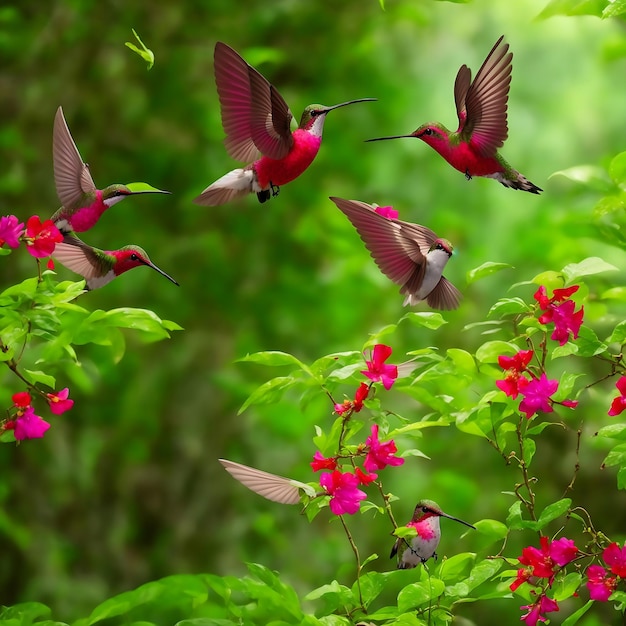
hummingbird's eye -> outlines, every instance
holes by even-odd
[[[138,261],[139,259],[139,257],[134,253],[129,256],[130,260],[134,261]]]
[[[424,130],[423,134],[428,135],[432,135],[433,133],[432,129],[428,128]]]

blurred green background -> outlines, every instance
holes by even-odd
[[[445,315],[449,323],[437,332],[402,326],[389,341],[398,355],[430,345],[475,349],[483,339],[463,326],[483,320],[492,304],[514,283],[595,254],[623,268],[626,254],[598,238],[590,216],[597,196],[552,173],[581,163],[604,164],[625,148],[625,22],[588,17],[537,19],[545,0],[449,2],[388,0],[384,12],[376,1],[210,0],[168,2],[71,0],[45,3],[24,0],[0,6],[0,214],[50,216],[57,207],[51,160],[52,121],[59,104],[97,186],[143,180],[174,195],[135,198],[113,208],[84,239],[105,250],[132,243],[145,247],[154,262],[181,282],[179,289],[146,268],[134,271],[80,300],[86,308],[145,307],[185,327],[168,341],[144,346],[129,332],[124,360],[97,371],[98,348],[82,348],[83,373],[58,384],[71,386],[75,409],[54,422],[45,440],[2,448],[0,459],[0,605],[35,599],[54,607],[56,619],[74,620],[111,595],[173,572],[245,573],[244,561],[263,562],[304,592],[333,579],[352,584],[353,558],[339,525],[322,514],[310,525],[294,509],[263,501],[233,481],[216,461],[224,457],[309,482],[314,424],[331,425],[330,407],[323,394],[302,411],[295,396],[277,406],[236,412],[252,389],[279,372],[233,361],[249,352],[274,349],[291,352],[306,362],[335,350],[359,350],[370,334],[404,314],[398,288],[380,275],[353,228],[327,197],[331,195],[393,205],[404,219],[425,224],[454,243],[456,253],[445,272],[466,296],[459,310]],[[213,46],[218,39],[230,44],[277,86],[297,118],[309,102],[333,103],[373,96],[379,100],[330,113],[321,150],[311,169],[263,206],[253,196],[224,207],[200,208],[191,201],[207,185],[237,165],[226,153],[213,74]],[[456,129],[452,82],[464,62],[475,72],[499,35],[505,34],[514,53],[505,159],[546,192],[539,197],[507,189],[487,178],[469,181],[416,139],[364,145],[365,138],[411,132],[424,121],[437,120]],[[384,483],[403,500],[394,508],[399,521],[409,517],[418,498],[434,498],[451,514],[472,521],[486,517],[504,520],[518,475],[484,441],[450,429],[428,429],[421,448],[432,460],[411,458]],[[584,437],[575,499],[613,539],[624,539],[626,507],[615,507],[615,475],[597,472],[603,453]],[[574,434],[548,431],[537,454],[535,473],[551,479],[541,486],[547,503],[559,497],[572,475]],[[349,520],[363,554],[380,553],[374,569],[392,568],[388,521],[368,515]],[[22,249],[0,263],[2,286],[34,274],[33,261]],[[501,624],[503,612],[518,620],[517,602],[465,608],[463,613],[483,624]],[[444,523],[440,555],[479,548],[452,523]],[[465,272],[487,261],[509,262],[515,268],[466,287]],[[123,44],[131,40],[134,27],[157,58],[152,70]],[[614,391],[610,383],[595,390],[600,412],[588,415],[587,435],[592,433]],[[8,407],[18,380],[2,372],[0,404]],[[588,311],[590,323],[608,327],[602,303]],[[425,408],[403,401],[404,415],[424,416]],[[511,553],[535,538],[517,535],[509,545]],[[512,292],[529,300],[534,290],[530,285]],[[606,284],[623,284],[624,272],[608,276]],[[60,278],[76,278],[59,266]],[[352,384],[336,390],[350,395]]]

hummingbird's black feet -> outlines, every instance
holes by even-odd
[[[271,195],[270,196],[270,191],[268,188],[267,190],[263,190],[257,193],[258,202],[263,203],[270,199]]]
[[[468,170],[466,168],[465,175],[467,181],[468,179],[468,181],[472,179],[472,177]]]
[[[279,195],[280,189],[279,187],[275,185],[270,181],[270,187],[273,198]]]

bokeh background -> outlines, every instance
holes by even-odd
[[[322,394],[302,409],[295,394],[278,405],[236,412],[252,390],[278,372],[234,360],[257,350],[284,350],[307,362],[334,351],[360,349],[371,334],[404,314],[397,288],[381,276],[349,223],[327,198],[332,195],[394,205],[405,219],[425,224],[454,243],[456,252],[445,273],[466,295],[459,311],[445,314],[449,323],[437,332],[401,326],[391,341],[397,355],[429,345],[474,349],[484,339],[464,326],[484,319],[491,305],[515,283],[595,254],[623,268],[625,253],[598,237],[590,214],[599,196],[552,172],[587,163],[605,166],[625,145],[625,22],[578,16],[538,19],[546,0],[449,2],[388,0],[384,12],[376,1],[215,0],[170,2],[70,0],[45,3],[23,0],[0,5],[0,214],[51,216],[58,204],[52,175],[51,138],[55,108],[62,105],[73,136],[98,185],[143,180],[174,195],[130,199],[112,209],[84,239],[106,250],[133,242],[147,249],[153,261],[180,282],[180,289],[145,268],[134,271],[80,300],[87,308],[144,307],[185,327],[168,341],[145,345],[128,332],[126,353],[121,362],[99,361],[99,348],[81,348],[82,368],[58,383],[71,386],[75,409],[55,421],[45,440],[1,448],[0,464],[0,605],[36,599],[53,607],[56,619],[74,620],[111,595],[168,574],[202,572],[240,575],[251,560],[277,570],[303,593],[335,578],[350,585],[354,575],[352,555],[338,524],[321,514],[311,525],[292,508],[267,503],[233,481],[216,461],[223,457],[308,481],[314,424],[330,425],[330,406]],[[322,148],[312,168],[263,206],[253,197],[219,208],[196,207],[191,201],[208,184],[237,165],[226,153],[213,74],[213,46],[219,39],[230,44],[277,86],[296,116],[312,101],[330,105],[353,98],[376,97],[379,101],[341,109],[328,115]],[[467,180],[416,139],[364,145],[365,138],[411,132],[424,121],[437,120],[456,129],[452,82],[461,63],[476,71],[499,35],[505,34],[514,53],[506,159],[546,192],[539,197],[507,189],[488,179]],[[408,518],[417,499],[428,496],[461,519],[505,519],[517,474],[485,442],[452,429],[428,429],[420,449],[432,459],[410,458],[385,484],[400,497],[395,516]],[[582,462],[574,497],[614,539],[624,538],[626,508],[615,505],[615,476],[598,470],[603,454],[590,435],[613,391],[610,383],[595,392],[599,409],[583,437]],[[547,503],[558,498],[572,476],[574,433],[548,433],[535,462]],[[363,554],[380,553],[373,569],[388,569],[389,522],[370,516],[356,516],[352,525]],[[503,615],[519,620],[517,604],[465,607],[462,613],[482,624],[503,624]],[[23,250],[1,260],[2,286],[34,274],[33,261]],[[478,548],[452,523],[443,523],[442,555]],[[466,272],[487,261],[507,262],[515,268],[466,287]],[[123,44],[132,40],[133,27],[157,57],[152,71]],[[9,406],[18,380],[0,372],[2,406]],[[426,411],[417,403],[403,409],[418,420]],[[530,300],[532,286],[511,292]],[[622,285],[624,272],[605,279]],[[520,548],[532,535],[512,539]],[[603,324],[601,303],[594,318]],[[75,277],[59,266],[61,278]]]

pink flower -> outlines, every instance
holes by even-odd
[[[378,478],[377,474],[373,473],[369,473],[363,472],[360,467],[355,467],[355,474],[359,480],[361,484],[366,486]]]
[[[39,438],[43,437],[44,433],[50,428],[50,424],[34,413],[34,409],[32,407],[28,407],[15,421],[14,435],[16,440],[21,440]]]
[[[605,569],[599,565],[592,565],[587,568],[586,573],[588,579],[586,583],[590,596],[591,600],[606,602],[612,594],[618,582],[616,577],[608,577]]]
[[[350,514],[356,513],[360,507],[360,502],[366,498],[366,494],[357,488],[359,480],[356,475],[349,473],[343,473],[335,469],[332,473],[323,473],[320,477],[320,484],[331,497],[329,505],[331,510],[335,515]]]
[[[524,350],[517,352],[512,358],[501,354],[498,358],[498,363],[505,370],[505,378],[501,380],[496,380],[496,386],[503,391],[508,396],[515,399],[518,395],[529,383],[529,379],[521,374],[526,370],[528,365],[534,354],[533,350]]]
[[[20,408],[24,409],[30,406],[32,402],[31,394],[25,391],[16,393],[12,396],[13,403],[14,401],[14,406]]]
[[[19,237],[23,234],[24,224],[19,222],[17,217],[11,215],[0,217],[0,248],[6,243],[9,247],[14,248],[19,247]]]
[[[578,285],[574,285],[568,288],[556,289],[553,292],[553,296],[548,299],[546,289],[544,286],[540,286],[536,293],[534,295],[534,299],[538,302],[541,309],[545,310],[555,302],[563,302],[580,289]]]
[[[326,458],[317,450],[314,455],[314,460],[310,464],[314,472],[324,469],[333,470],[337,468],[337,462],[336,457]]]
[[[615,385],[620,393],[620,396],[614,398],[609,411],[608,412],[608,416],[615,416],[621,414],[626,408],[626,376],[621,376]]]
[[[531,568],[531,572],[527,578],[531,575],[541,578],[548,578],[551,585],[555,572],[555,566],[563,567],[574,559],[579,552],[572,539],[564,538],[551,542],[547,536],[540,537],[540,549],[530,546],[525,547],[519,560],[520,563]],[[520,573],[518,570],[518,578]]]
[[[383,207],[379,206],[375,208],[375,212],[390,220],[397,220],[399,216],[399,212],[391,206],[385,206]]]
[[[35,215],[30,217],[27,222],[26,231],[26,243],[29,253],[36,258],[41,258],[49,256],[53,253],[56,244],[64,240],[62,235],[51,220],[46,220],[42,223],[39,217]]]
[[[549,549],[550,558],[558,565],[562,567],[566,565],[576,558],[578,550],[573,540],[563,537],[555,541],[551,542]]]
[[[555,327],[550,339],[558,341],[561,346],[568,342],[571,333],[574,339],[577,339],[584,314],[584,306],[575,312],[575,304],[573,300],[568,300],[557,306],[550,305],[550,308],[542,315],[538,318],[540,323],[546,324],[552,321]]]
[[[381,344],[376,344],[371,355],[371,361],[366,360],[367,370],[360,372],[375,382],[381,382],[386,390],[389,390],[398,376],[398,370],[396,365],[387,365],[383,362],[391,355],[392,351],[391,347]]]
[[[525,622],[527,626],[536,626],[538,621],[544,622],[547,620],[544,616],[545,613],[559,611],[558,605],[556,601],[542,594],[538,600],[532,605],[528,605],[520,607],[523,610],[528,608],[528,613],[520,618],[521,620]]]
[[[379,469],[384,469],[387,465],[398,466],[404,464],[404,459],[396,456],[397,448],[393,440],[383,443],[378,440],[378,425],[374,424],[371,428],[371,434],[366,441],[366,446],[370,447],[363,465],[366,471],[370,472]]]
[[[528,383],[520,392],[524,397],[519,406],[519,410],[526,414],[526,418],[529,419],[536,413],[540,411],[548,413],[553,411],[550,398],[558,389],[558,381],[554,380],[548,380],[544,372],[539,379],[533,378]]]
[[[613,542],[603,551],[603,559],[610,568],[612,573],[615,574],[621,578],[626,578],[626,546],[620,548],[617,543]]]
[[[46,394],[48,399],[50,409],[53,414],[59,415],[71,409],[74,403],[74,401],[68,398],[69,394],[69,388],[65,388],[57,393],[52,393]]]

